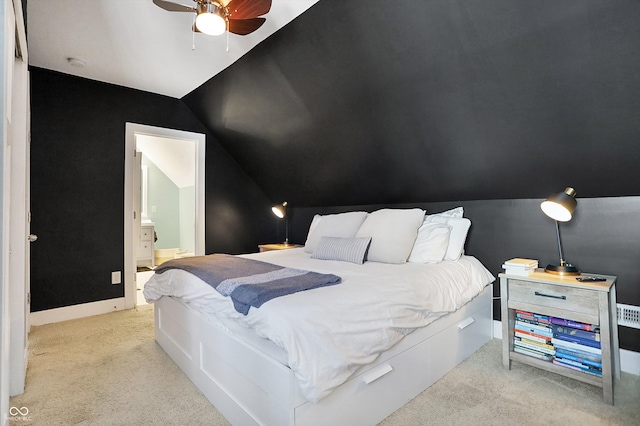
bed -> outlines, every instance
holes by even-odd
[[[462,254],[466,230],[462,238],[454,236],[452,223],[462,216],[459,211],[427,216],[414,210],[388,211],[381,212],[317,216],[311,224],[304,248],[249,254],[241,258],[299,270],[339,276],[341,282],[271,299],[245,313],[239,311],[230,298],[221,294],[194,274],[178,268],[169,268],[155,275],[145,286],[144,293],[148,301],[155,303],[155,330],[157,342],[203,393],[233,425],[327,425],[376,424],[428,387],[492,338],[492,283],[495,279],[476,258]],[[453,257],[447,250],[454,246]],[[435,221],[440,225],[424,226]]]

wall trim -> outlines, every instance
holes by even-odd
[[[640,376],[640,353],[624,349],[620,349],[620,357],[621,371],[638,376]],[[493,320],[493,328],[494,338],[502,339],[502,326],[501,321]]]
[[[30,313],[30,326],[37,326],[93,316],[126,309],[125,308],[125,297],[111,299],[64,307]]]

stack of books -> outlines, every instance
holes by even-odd
[[[520,310],[516,310],[516,315],[514,327],[514,351],[526,355],[551,362],[557,365],[597,376],[602,376],[602,361],[599,326],[553,317],[538,314]]]
[[[550,321],[552,325],[553,333],[552,343],[556,351],[554,358],[553,363],[558,365],[598,376],[602,376],[602,358],[599,326],[595,325],[572,321],[560,318],[551,317]]]
[[[523,354],[548,361],[552,361],[556,351],[552,344],[553,334],[553,329],[548,316],[542,315],[520,310],[516,310],[516,315],[514,327],[514,351]]]
[[[538,268],[538,260],[519,258],[515,258],[504,262],[502,266],[505,270],[506,274],[527,276],[534,272],[536,268]]]

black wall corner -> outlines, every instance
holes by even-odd
[[[274,238],[268,222],[270,201],[180,100],[135,90],[92,81],[32,67],[31,71],[31,191],[32,231],[40,237],[31,247],[31,274],[32,312],[115,298],[124,297],[124,286],[111,284],[111,271],[124,271],[124,170],[125,122],[131,122],[206,134],[206,251],[237,253],[257,251],[257,244]]]

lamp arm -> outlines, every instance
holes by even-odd
[[[561,242],[559,227],[559,224],[557,220],[555,220],[557,239],[558,246],[560,261],[560,265],[564,267],[565,263]]]
[[[287,245],[289,244],[288,231],[288,216],[285,216],[285,245]]]

